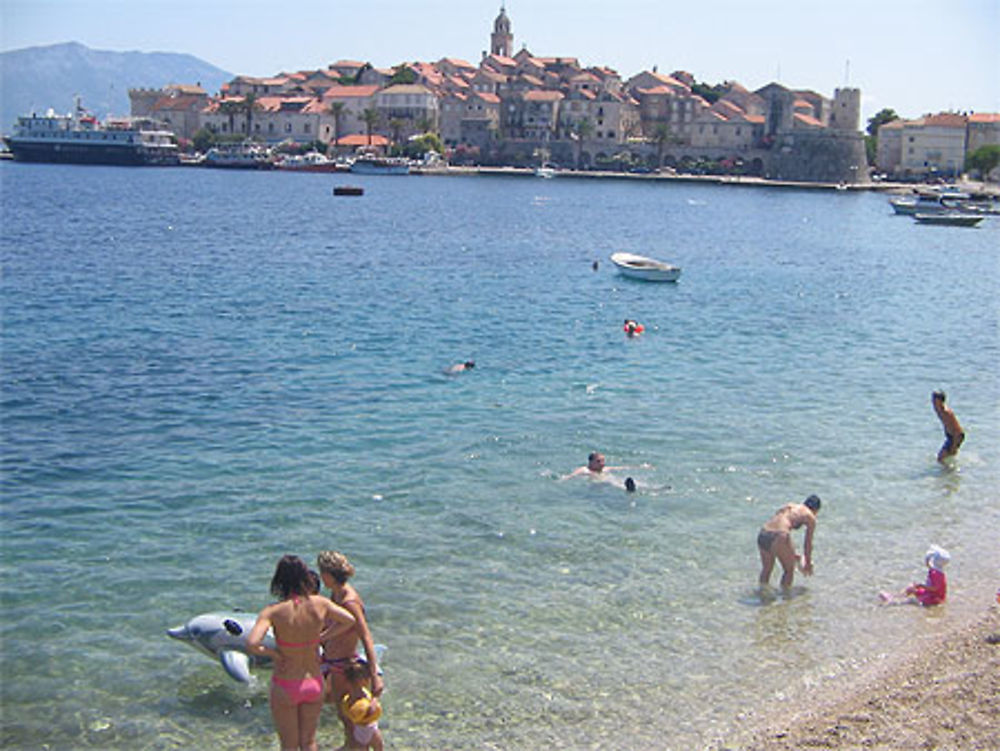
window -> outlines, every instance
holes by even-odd
[[[310,125],[309,123],[305,123],[303,128],[303,132],[307,134],[310,133]]]

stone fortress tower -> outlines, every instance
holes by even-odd
[[[839,88],[835,90],[829,120],[829,127],[838,130],[855,132],[860,130],[861,92],[859,88]]]
[[[513,46],[513,36],[511,30],[511,23],[505,11],[505,6],[501,5],[500,13],[495,20],[491,37],[490,49],[492,54],[506,57],[510,57]]]

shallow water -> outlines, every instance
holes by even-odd
[[[690,184],[490,178],[350,178],[367,189],[363,199],[332,198],[336,176],[3,164],[2,292],[3,746],[9,748],[267,749],[275,746],[264,685],[238,686],[207,658],[165,637],[164,631],[203,611],[264,606],[274,563],[282,553],[341,549],[354,561],[377,641],[387,644],[384,731],[390,749],[697,748],[737,733],[746,717],[981,612],[999,583],[998,508],[1000,219],[973,229],[922,226],[891,213],[884,196]],[[778,506],[816,492],[823,498],[812,579],[798,578],[791,597],[760,597],[755,531]],[[931,542],[951,550],[949,604],[933,611],[878,606],[877,593],[923,577],[922,554]],[[606,259],[616,249],[660,256],[685,268],[680,284],[660,286],[622,279]],[[933,461],[942,436],[929,402],[934,388],[944,388],[969,437],[953,468]],[[561,478],[597,448],[618,466],[611,482]],[[628,341],[620,328],[626,316],[644,323],[646,334]],[[443,369],[471,357],[475,370],[451,377]],[[332,716],[327,715],[321,744],[337,740]],[[618,487],[627,475],[640,484],[633,496]]]

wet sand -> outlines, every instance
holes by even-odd
[[[822,696],[822,685],[810,700],[782,707],[785,716],[764,717],[746,735],[713,747],[718,751],[788,751],[806,749],[859,749],[885,751],[933,750],[938,751],[994,751],[1000,748],[1000,605],[992,605],[986,614],[969,626],[960,627],[925,644],[919,654],[904,656],[854,680],[831,696]]]

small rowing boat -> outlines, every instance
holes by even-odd
[[[681,268],[658,260],[635,254],[624,252],[619,252],[611,255],[611,260],[622,274],[631,278],[648,281],[669,282],[675,282],[681,274]]]

